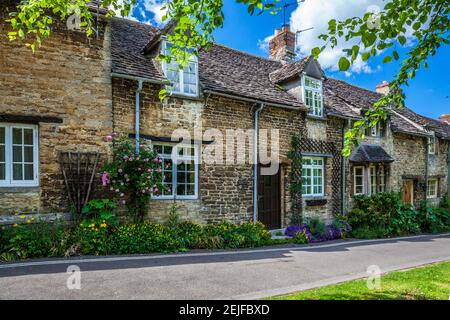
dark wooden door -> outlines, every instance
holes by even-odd
[[[258,182],[258,220],[268,227],[270,229],[276,229],[281,228],[281,206],[280,202],[281,198],[280,189],[280,174],[278,169],[277,174],[273,175],[261,175],[261,170],[260,172]]]

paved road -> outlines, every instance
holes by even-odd
[[[342,281],[364,277],[369,265],[378,265],[382,272],[408,268],[438,261],[450,260],[450,234],[438,236],[426,236],[396,239],[387,241],[340,242],[320,246],[258,249],[241,251],[213,252],[200,252],[184,254],[123,257],[113,257],[64,260],[36,261],[20,264],[0,264],[0,299],[207,299],[252,299],[270,296]],[[81,270],[81,290],[68,290],[66,284],[69,276],[66,272],[69,265],[78,265]]]

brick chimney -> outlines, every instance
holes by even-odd
[[[450,124],[450,114],[443,114],[445,115],[441,115],[439,118],[440,120],[449,124]]]
[[[276,28],[274,37],[270,40],[269,44],[270,52],[270,59],[282,62],[282,63],[287,64],[293,62],[296,56],[295,50],[296,38],[295,33],[291,31],[289,25],[284,25],[281,30]]]
[[[382,83],[376,86],[376,92],[380,94],[388,94],[390,92],[389,83],[390,82],[384,81]]]

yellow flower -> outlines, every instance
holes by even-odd
[[[31,220],[29,219],[25,221],[28,223],[31,223]]]
[[[24,215],[19,216],[20,219],[25,219],[26,216]]]
[[[18,224],[15,223],[14,225],[13,223],[13,227],[18,227]]]
[[[103,223],[100,225],[102,228],[106,228],[107,227],[106,223]]]
[[[83,227],[83,225],[84,224],[80,223],[80,227]]]

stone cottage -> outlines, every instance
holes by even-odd
[[[164,36],[171,31],[171,23],[162,29],[128,20],[116,18],[108,19],[98,16],[98,37],[87,39],[83,33],[67,29],[63,23],[57,24],[51,36],[34,55],[20,43],[7,41],[7,24],[1,22],[0,31],[0,214],[7,215],[17,212],[38,213],[64,213],[70,210],[62,173],[58,161],[59,153],[70,151],[99,151],[104,162],[108,157],[108,143],[103,139],[108,133],[116,132],[153,145],[164,161],[164,192],[151,200],[148,218],[158,221],[164,220],[175,200],[179,213],[186,219],[194,219],[203,223],[227,220],[235,222],[248,221],[255,217],[271,228],[279,228],[288,224],[290,211],[289,180],[290,161],[288,157],[292,134],[301,136],[303,192],[303,212],[305,216],[318,215],[329,220],[336,214],[345,213],[350,208],[352,195],[403,189],[405,202],[414,203],[426,198],[436,203],[448,189],[448,158],[450,135],[450,124],[421,116],[408,109],[392,111],[388,121],[369,131],[365,140],[347,160],[340,155],[346,129],[374,104],[386,86],[378,87],[379,94],[326,76],[317,61],[308,56],[295,62],[295,34],[286,26],[277,31],[270,45],[270,58],[261,58],[217,44],[207,51],[200,51],[183,70],[159,63],[156,57],[170,46]],[[166,84],[171,83],[171,95],[162,102],[157,94]],[[268,145],[268,162],[258,152]],[[173,149],[180,156],[175,164],[172,155]],[[3,5],[0,17],[5,17],[8,9]],[[179,143],[186,134],[191,141]],[[277,170],[266,175],[274,166]],[[174,139],[176,132],[183,134]]]

